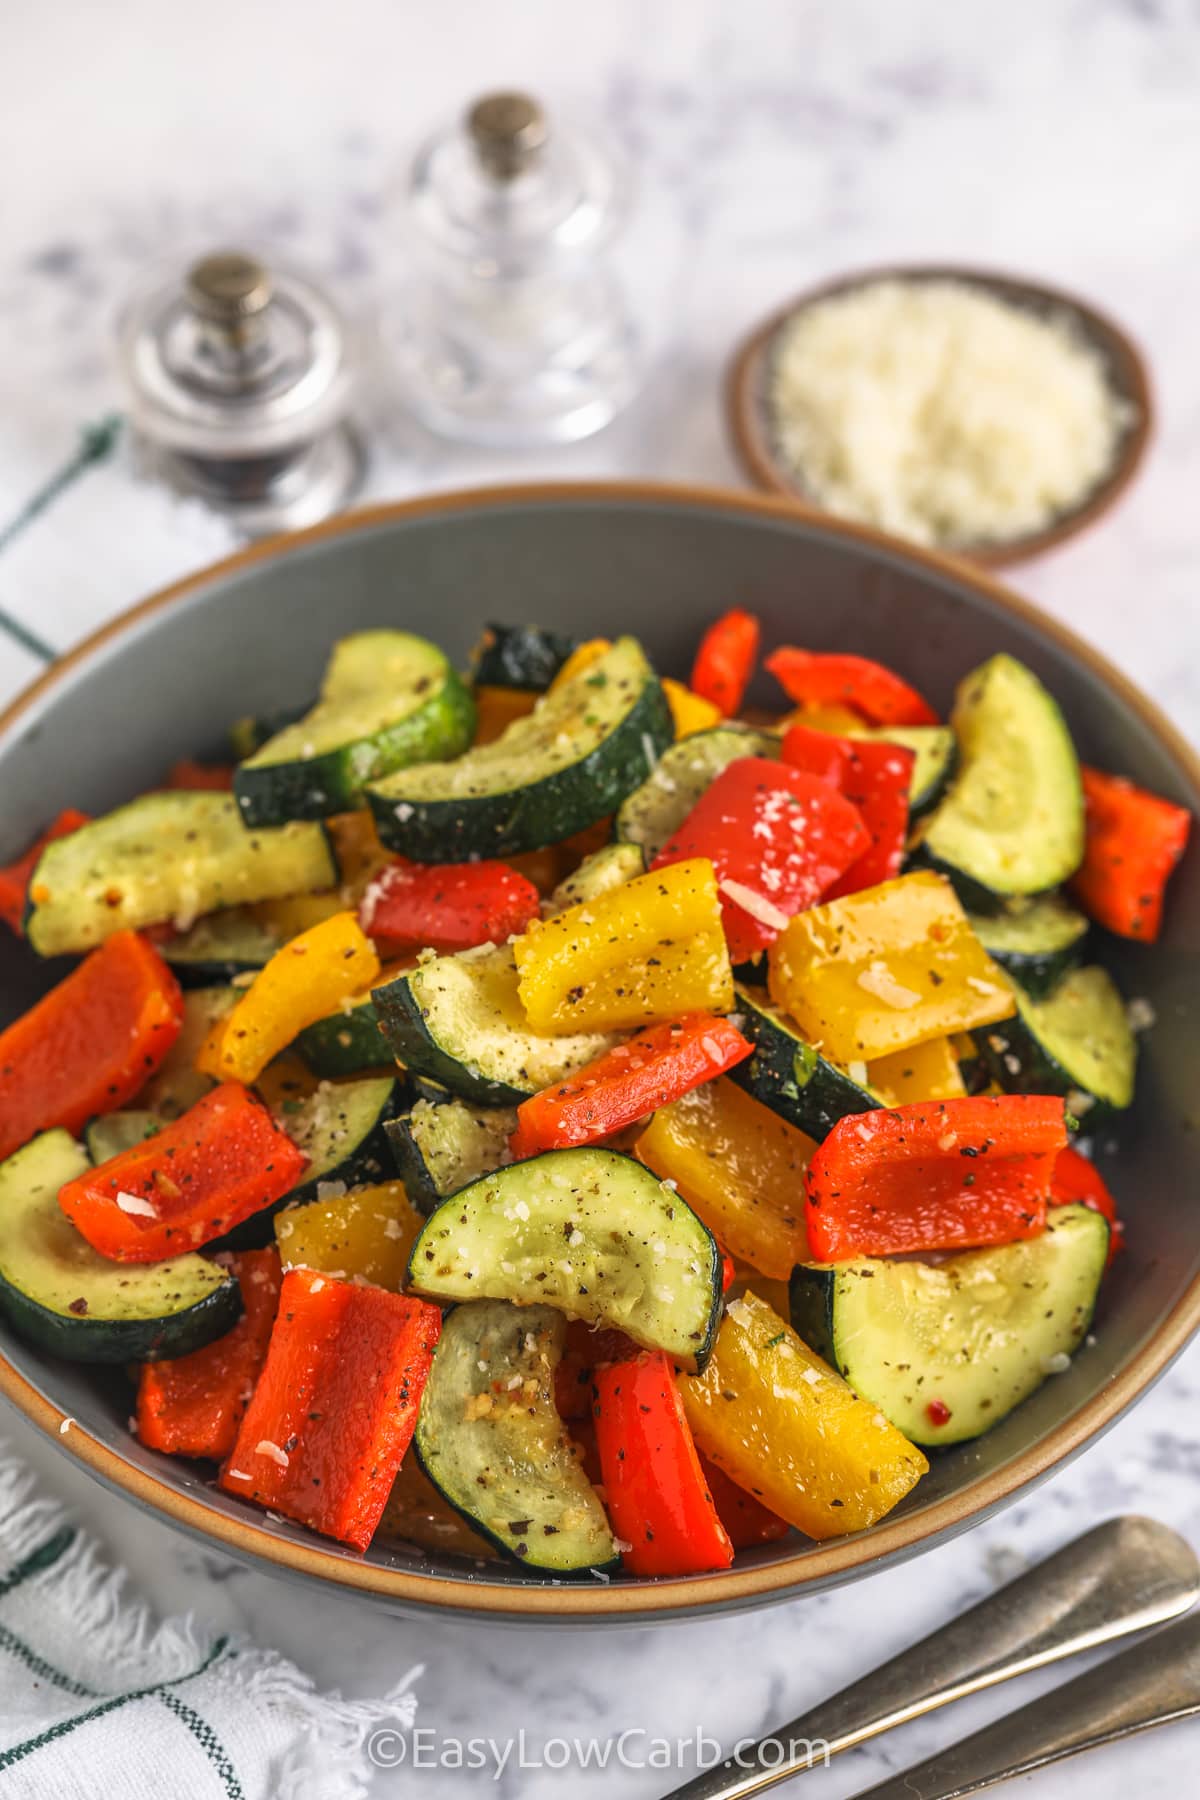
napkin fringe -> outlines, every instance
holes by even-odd
[[[113,1570],[94,1541],[80,1531],[53,1564],[29,1577],[53,1590],[55,1607],[71,1620],[74,1632],[100,1657],[114,1694],[124,1687],[142,1688],[184,1678],[212,1655],[208,1679],[236,1691],[237,1701],[283,1718],[297,1735],[274,1770],[273,1800],[310,1800],[315,1792],[324,1800],[366,1800],[372,1773],[370,1735],[385,1726],[402,1732],[412,1727],[418,1705],[414,1686],[425,1667],[415,1664],[382,1696],[375,1699],[346,1699],[337,1691],[325,1692],[281,1654],[230,1636],[224,1640],[190,1615],[158,1622],[145,1602],[131,1595],[126,1571]],[[0,1440],[0,1592],[5,1570],[15,1568],[71,1523],[60,1504],[38,1495],[34,1478],[14,1461],[6,1445]]]

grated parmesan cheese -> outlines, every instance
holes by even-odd
[[[1131,413],[1127,403],[1112,391],[1100,352],[1083,338],[1066,313],[1039,314],[976,287],[952,280],[874,280],[798,310],[780,330],[772,360],[769,400],[778,451],[816,501],[836,514],[870,523],[922,543],[966,544],[1010,540],[1038,531],[1079,504],[1110,471]]]

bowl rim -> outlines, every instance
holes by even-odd
[[[17,1370],[0,1343],[0,1394],[54,1443],[85,1465],[102,1482],[233,1556],[372,1596],[400,1609],[435,1609],[451,1616],[567,1623],[601,1620],[629,1624],[768,1603],[851,1579],[944,1542],[1045,1477],[1109,1427],[1169,1365],[1200,1326],[1199,1274],[1114,1379],[1025,1453],[919,1514],[892,1517],[864,1532],[802,1549],[792,1561],[619,1586],[507,1584],[458,1574],[433,1575],[354,1560],[344,1547],[278,1535],[265,1518],[228,1518],[164,1478],[129,1463],[44,1396]],[[822,533],[907,561],[922,571],[969,585],[999,609],[1045,635],[1089,670],[1136,714],[1200,791],[1200,757],[1156,705],[1098,650],[970,562],[908,543],[795,502],[703,484],[620,480],[522,483],[453,490],[356,509],[298,532],[264,540],[178,580],[115,616],[63,655],[0,712],[0,734],[7,735],[42,694],[137,626],[206,586],[324,540],[448,512],[560,503],[672,506],[796,524],[801,519]]]
[[[1156,409],[1147,359],[1134,338],[1106,312],[1065,289],[997,268],[951,263],[895,263],[852,270],[802,290],[756,325],[734,350],[725,375],[725,413],[734,451],[750,479],[766,492],[787,497],[794,506],[823,512],[805,491],[799,476],[789,477],[770,446],[756,390],[761,362],[776,334],[792,315],[818,302],[882,280],[951,280],[1005,297],[1021,296],[1043,307],[1055,307],[1081,320],[1086,337],[1126,370],[1135,419],[1122,438],[1114,465],[1080,504],[1042,528],[1011,541],[955,552],[957,559],[988,568],[1012,567],[1050,551],[1095,523],[1120,501],[1139,473],[1156,426]]]

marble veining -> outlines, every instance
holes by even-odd
[[[737,481],[725,438],[718,377],[733,341],[790,292],[850,266],[947,257],[1010,268],[1077,288],[1117,314],[1148,349],[1161,422],[1145,475],[1118,515],[1015,579],[1019,587],[1104,648],[1195,737],[1200,733],[1200,337],[1200,214],[1200,15],[1188,0],[1021,0],[950,8],[938,0],[740,0],[607,0],[603,8],[445,0],[438,6],[219,0],[182,12],[126,0],[119,11],[76,3],[0,20],[0,164],[9,172],[0,227],[0,523],[71,450],[79,426],[120,404],[111,355],[112,314],[145,261],[232,241],[309,266],[335,284],[366,324],[404,263],[394,206],[397,173],[420,133],[481,87],[517,80],[594,119],[630,159],[640,194],[622,260],[648,336],[651,375],[635,406],[601,437],[548,456],[489,456],[436,443],[395,414],[382,380],[373,385],[370,498],[521,477],[628,474]],[[1123,1508],[1151,1511],[1200,1541],[1200,1349],[1191,1350],[1137,1409],[1054,1480],[939,1552],[841,1591],[749,1616],[632,1631],[553,1634],[395,1618],[243,1568],[128,1509],[13,1417],[0,1428],[130,1568],[154,1601],[279,1644],[322,1683],[372,1693],[424,1659],[421,1723],[442,1735],[507,1736],[524,1725],[532,1759],[549,1737],[707,1734],[725,1744],[778,1725],[1089,1523]],[[144,484],[126,447],[0,556],[0,604],[62,648],[132,600],[232,547],[223,523]],[[1022,1789],[1040,1800],[1191,1793],[1200,1726],[1184,1725],[1031,1778]],[[844,1796],[1051,1684],[1043,1675],[918,1725],[806,1778],[814,1800]],[[607,1790],[652,1797],[693,1771],[508,1768],[491,1784],[502,1800]],[[490,1779],[490,1772],[406,1768],[377,1775],[375,1793],[456,1797]],[[24,652],[0,647],[0,693],[10,694],[35,671]]]

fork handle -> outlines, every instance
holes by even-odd
[[[1200,1615],[1178,1621],[1039,1698],[1018,1712],[1006,1716],[924,1761],[854,1796],[852,1800],[955,1800],[1087,1750],[1200,1712]]]

